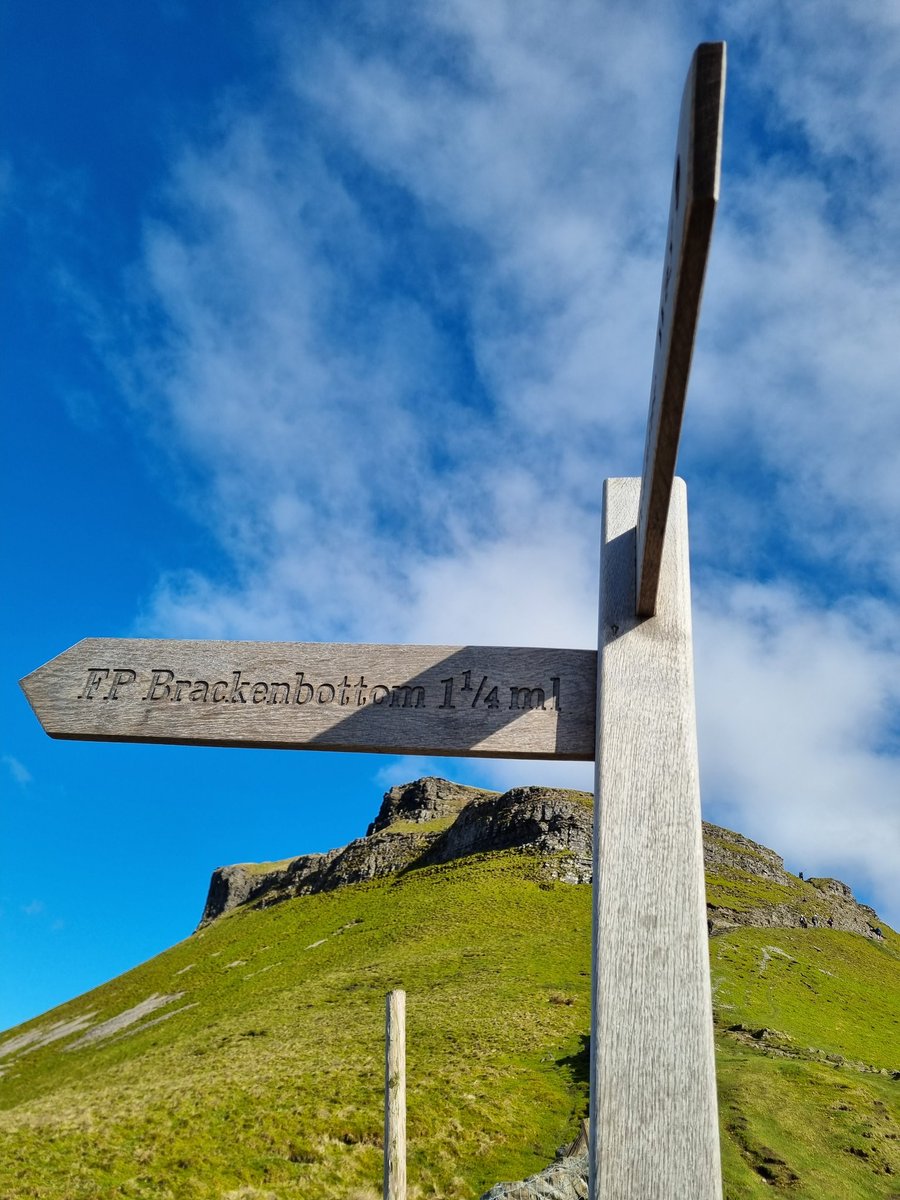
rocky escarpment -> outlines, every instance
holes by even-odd
[[[847,885],[837,879],[813,877],[805,880],[786,871],[782,857],[771,850],[737,833],[704,822],[703,828],[704,854],[707,883],[707,915],[710,934],[716,935],[739,925],[788,928],[825,927],[857,933],[875,939],[882,938],[881,922],[875,910],[857,901]]]
[[[213,874],[200,927],[242,904],[264,905],[398,873],[411,867],[442,863],[473,854],[518,849],[543,856],[546,875],[574,884],[591,881],[592,798],[586,793],[534,787],[513,789],[502,794],[455,784],[437,777],[429,777],[390,789],[385,795],[378,816],[369,826],[365,837],[323,854],[309,854],[271,864],[240,864],[219,868]]]
[[[592,797],[587,793],[538,787],[522,787],[499,793],[458,785],[435,776],[389,789],[365,837],[323,854],[310,854],[267,864],[238,864],[214,871],[200,926],[243,904],[261,906],[477,854],[516,850],[539,856],[546,876],[573,884],[589,884],[592,870]],[[823,926],[881,938],[880,920],[872,909],[858,903],[846,885],[835,879],[802,879],[786,871],[781,856],[739,834],[708,824],[703,824],[709,934],[719,934],[740,925],[791,927]]]
[[[472,800],[423,856],[423,864],[446,862],[473,854],[517,848],[527,849],[546,857],[545,867],[552,876],[571,883],[590,883],[592,875],[592,797],[585,793],[537,787],[514,788],[500,795],[484,794]]]

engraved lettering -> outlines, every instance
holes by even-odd
[[[182,698],[182,692],[186,689],[190,689],[192,685],[192,680],[176,680],[175,687],[175,695],[172,697],[173,701],[180,701]]]
[[[391,706],[398,706],[402,692],[402,707],[406,707],[410,706],[410,697],[411,693],[415,693],[415,708],[425,706],[424,693],[424,686],[400,685],[395,685],[392,690],[391,702]]]
[[[252,702],[256,704],[265,702],[268,694],[268,684],[264,682],[257,682],[254,686],[252,692]]]
[[[208,681],[199,680],[194,683],[189,695],[189,700],[195,702],[206,702],[208,697],[209,687]]]
[[[307,703],[312,700],[314,692],[313,685],[304,682],[304,672],[296,672],[297,682],[294,703],[298,705],[302,705]]]
[[[228,687],[228,683],[225,681],[219,681],[213,686],[212,693],[212,698],[213,702],[221,702],[225,700]]]
[[[471,670],[467,670],[463,672],[464,683],[460,690],[463,691],[472,691],[471,680]]]
[[[551,677],[551,681],[552,689],[551,693],[555,711],[561,711],[560,698],[560,689],[561,681],[560,677]]]
[[[498,691],[498,687],[494,686],[485,697],[483,703],[488,708],[499,708],[500,706]]]
[[[274,682],[269,685],[270,694],[268,702],[271,704],[275,704],[279,702],[279,689],[283,689],[283,698],[281,702],[286,704],[289,702],[290,688],[289,684],[285,682]]]
[[[365,694],[368,686],[363,676],[361,676],[359,682],[358,687],[357,706],[361,706],[367,702],[367,698]]]
[[[372,704],[382,704],[390,695],[390,689],[382,685],[376,685],[372,689],[371,698]],[[377,693],[381,693],[380,697]]]
[[[130,685],[136,680],[136,671],[129,669],[117,669],[114,673],[112,685],[105,699],[114,700],[119,698],[117,693],[119,687]]]
[[[345,706],[350,703],[350,698],[348,694],[348,688],[350,688],[349,680],[347,675],[345,675],[342,681],[339,702],[340,706]]]
[[[336,690],[334,686],[329,683],[325,683],[320,685],[316,694],[316,702],[319,704],[325,704],[333,702],[336,694]]]
[[[483,689],[487,682],[487,678],[485,675],[478,687],[474,700],[472,702],[472,708],[475,708],[480,698]],[[468,690],[464,688],[463,690]]]
[[[109,669],[103,669],[93,668],[88,671],[87,681],[83,692],[79,694],[78,698],[93,699],[97,690],[102,682],[109,676]]]
[[[229,701],[233,703],[247,703],[247,698],[244,694],[243,689],[249,685],[247,681],[241,681],[241,670],[232,671],[233,681]]]
[[[532,688],[524,687],[510,687],[510,709],[530,709],[534,708],[544,710],[545,706],[545,694],[543,689],[539,687]]]
[[[153,669],[152,674],[152,682],[147,694],[142,698],[146,701],[154,701],[168,699],[171,692],[170,684],[174,677],[174,672],[166,669]]]
[[[454,677],[439,681],[444,685],[444,696],[443,703],[438,707],[442,709],[452,709],[456,707],[452,702],[453,695]]]

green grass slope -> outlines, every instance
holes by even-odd
[[[0,1197],[75,1200],[84,1197],[363,1200],[380,1196],[384,995],[395,986],[407,990],[410,1197],[472,1198],[500,1179],[522,1178],[546,1165],[586,1111],[590,977],[590,888],[547,881],[536,858],[510,853],[468,859],[255,910],[239,909],[149,962],[0,1039],[6,1074],[0,1082]],[[900,1066],[900,940],[888,930],[883,943],[826,929],[740,929],[712,941],[724,1165],[728,1200],[784,1194],[814,1200],[900,1197],[899,1084],[889,1072]]]

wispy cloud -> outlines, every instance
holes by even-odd
[[[33,781],[32,774],[24,764],[15,757],[5,753],[0,760],[5,765],[14,781],[21,787],[25,787]]]

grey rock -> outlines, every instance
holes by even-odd
[[[499,1183],[482,1195],[481,1200],[585,1200],[588,1196],[588,1155],[584,1154],[578,1157],[566,1158],[552,1164],[547,1168],[523,1181],[511,1183]]]
[[[513,788],[502,795],[488,794],[471,801],[425,855],[424,863],[441,863],[473,854],[519,848],[543,855],[565,855],[565,873],[573,882],[588,883],[592,876],[592,798],[583,793],[537,787]]]
[[[456,784],[438,777],[428,777],[389,789],[365,837],[323,854],[309,854],[269,864],[240,864],[219,868],[213,873],[200,927],[236,907],[251,904],[258,907],[391,875],[420,866],[441,864],[476,854],[516,850],[540,857],[544,877],[574,885],[592,882],[593,803],[590,794],[540,787],[519,787],[501,794]],[[780,855],[738,833],[703,823],[705,865],[709,875],[761,881],[761,898],[758,907],[733,909],[713,902],[707,905],[708,927],[711,937],[741,926],[767,927],[834,928],[880,940],[883,936],[877,913],[854,899],[849,888],[839,880],[814,878],[802,881],[786,871]]]
[[[368,827],[366,837],[379,832],[400,821],[422,823],[449,817],[454,818],[473,800],[494,794],[480,789],[456,784],[439,777],[425,777],[418,780],[392,788],[384,795],[382,805],[376,818]]]
[[[791,885],[795,880],[784,868],[783,858],[773,851],[735,832],[704,822],[703,828],[705,868],[708,872],[717,873],[716,867],[728,872],[737,869],[780,885]]]

